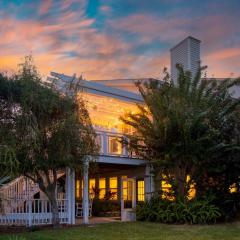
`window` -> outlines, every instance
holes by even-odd
[[[100,153],[103,153],[103,146],[102,135],[98,134],[97,133],[96,140],[95,138],[96,143],[100,148]]]
[[[236,193],[238,189],[237,190],[237,185],[235,182],[234,184],[230,185],[229,189],[230,193]]]
[[[169,200],[174,200],[174,194],[173,190],[172,185],[165,180],[164,179],[161,183],[162,191],[163,191],[162,198],[165,198]],[[190,186],[190,188],[188,192],[188,199],[190,200],[194,198],[195,198],[196,194],[196,192],[195,183],[191,183]],[[189,175],[187,175],[186,183],[188,183],[191,179]],[[163,179],[167,177],[165,176],[163,176]]]
[[[140,201],[144,201],[145,197],[144,192],[144,180],[138,180],[137,183],[137,200]]]
[[[79,199],[80,199],[80,180],[76,180],[76,198]]]
[[[91,199],[92,197],[92,200],[95,196],[95,185],[96,187],[95,183],[95,179],[90,179],[89,182],[89,193]]]
[[[133,187],[132,182],[127,180],[128,181],[123,181],[123,199],[127,201],[131,201],[132,199],[132,195]]]
[[[168,181],[162,180],[161,184],[161,188],[163,193],[162,192],[162,196],[163,200],[165,198],[171,201],[174,200],[173,192],[172,187],[172,185],[167,182]]]
[[[120,143],[121,138],[112,136],[109,136],[108,140],[109,152],[110,154],[114,154],[118,155],[122,154],[122,146],[121,141]]]
[[[190,188],[188,192],[188,199],[190,200],[195,198],[196,194],[196,190],[195,183],[191,183],[190,186]],[[186,183],[187,182],[188,183],[191,179],[189,175],[187,175]]]
[[[118,181],[117,177],[111,177],[109,180],[109,189],[112,195],[111,198],[113,200],[117,200],[118,186]]]
[[[103,199],[105,197],[106,191],[106,179],[104,178],[100,178],[99,181],[99,199]]]

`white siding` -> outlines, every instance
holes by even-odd
[[[199,67],[200,63],[200,41],[194,38],[190,37],[188,37],[171,49],[171,75],[173,80],[176,80],[178,76],[177,77],[178,73],[176,68],[176,64],[182,64],[184,68],[184,70],[186,70],[190,71],[193,75],[195,75]]]

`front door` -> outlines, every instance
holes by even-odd
[[[121,182],[121,220],[124,221],[135,221],[136,219],[136,215],[135,211],[136,205],[136,179],[132,178],[122,177]]]

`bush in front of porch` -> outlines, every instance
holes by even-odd
[[[121,211],[121,201],[117,200],[105,199],[99,199],[95,198],[93,201],[92,212],[93,210],[93,216],[110,217],[120,217]],[[126,201],[125,199],[124,203],[126,208],[131,208],[132,202],[130,201]]]
[[[96,199],[94,199],[93,202],[93,208],[92,206],[93,212],[93,216],[108,216],[108,217],[112,216],[116,217],[120,216],[120,213],[121,205],[120,201],[114,200]]]
[[[192,200],[188,202],[184,202],[179,200],[177,201],[172,201],[165,199],[164,200],[157,196],[150,199],[150,200],[143,203],[137,206],[136,211],[137,216],[137,220],[141,221],[158,222],[163,223],[198,224],[207,224],[214,223],[222,216],[221,211],[218,207],[214,205],[207,199],[203,200]]]

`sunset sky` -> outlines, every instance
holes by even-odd
[[[32,54],[40,72],[46,76],[51,70],[72,75],[74,73],[83,74],[85,79],[101,79],[151,77],[159,77],[164,66],[168,67],[170,58],[169,49],[186,37],[190,35],[201,40],[202,63],[208,66],[208,76],[223,77],[229,77],[232,73],[234,77],[240,76],[240,0],[124,0],[94,0],[90,1],[80,0],[69,0],[65,1],[55,0],[30,1],[24,0],[0,0],[0,70],[14,71],[21,60],[25,55]]]

